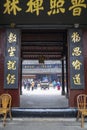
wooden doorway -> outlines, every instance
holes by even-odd
[[[33,60],[38,60],[39,63],[44,64],[44,61],[49,60],[47,61],[52,60],[53,60],[54,63],[54,60],[65,61],[66,63],[67,59],[67,31],[65,30],[42,30],[38,29],[40,30],[22,30],[22,36],[21,53],[22,61],[25,60],[30,60],[35,61]],[[64,91],[65,84],[65,80],[67,81],[66,76],[67,78],[67,74],[64,75],[64,71],[61,75],[63,76],[60,77],[64,77],[60,80],[62,80],[62,90]],[[63,71],[64,67],[63,63],[61,68],[62,70]],[[68,86],[66,90],[67,92],[68,95]],[[67,69],[67,67],[64,68]],[[27,74],[24,75],[27,76]],[[63,94],[65,93],[63,92],[62,92]],[[67,84],[66,82],[66,86]]]

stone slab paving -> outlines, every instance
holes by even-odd
[[[84,126],[84,128],[81,128],[81,124],[80,120],[78,121],[77,122],[75,118],[13,118],[13,119],[11,122],[10,119],[7,119],[6,125],[4,128],[2,124],[2,118],[0,121],[0,130],[87,130],[87,121],[85,121]]]
[[[39,108],[37,109],[42,108],[64,108],[68,107],[68,97],[67,99],[65,95],[61,95],[61,88],[59,91],[55,88],[56,89],[50,88],[51,89],[42,90],[38,88],[38,89],[32,91],[32,90],[29,91],[25,89],[24,91],[23,89],[24,93],[23,95],[20,95],[20,107],[23,108]]]

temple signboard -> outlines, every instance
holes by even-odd
[[[0,0],[0,25],[11,25],[9,24],[14,23],[18,25],[39,25],[49,25],[72,24],[78,23],[81,24],[86,24],[87,26],[87,19],[84,18],[87,16],[87,0],[53,0],[19,0]]]

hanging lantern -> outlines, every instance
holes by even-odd
[[[44,64],[45,57],[43,55],[39,57],[39,63],[43,63]]]

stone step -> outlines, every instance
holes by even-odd
[[[76,117],[77,113],[77,109],[73,108],[66,108],[52,109],[37,109],[23,108],[12,108],[12,116],[15,117]]]

